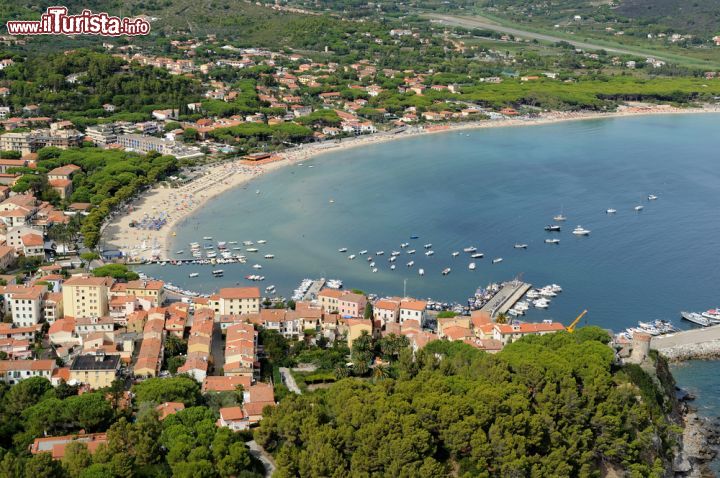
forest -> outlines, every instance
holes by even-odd
[[[607,333],[596,327],[586,327],[575,332],[529,337],[512,344],[496,355],[486,354],[460,342],[433,341],[414,357],[405,349],[391,365],[389,375],[366,380],[345,379],[312,394],[290,395],[264,417],[254,437],[276,457],[279,477],[352,476],[434,477],[441,476],[601,476],[601,470],[617,465],[633,477],[662,476],[676,438],[674,428],[665,417],[668,406],[664,397],[637,377],[647,377],[640,368],[617,368]]]

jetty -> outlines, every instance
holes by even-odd
[[[311,301],[317,299],[317,296],[326,282],[325,279],[320,279],[318,280],[314,280],[308,289],[305,293],[302,300],[305,301]]]
[[[510,309],[529,291],[532,286],[530,284],[519,281],[512,281],[505,284],[480,310],[488,315],[493,319],[500,315],[505,313]]]
[[[665,335],[652,337],[650,344],[650,348],[656,350],[667,359],[676,361],[705,358],[714,358],[720,356],[720,325],[716,325],[707,327],[683,331]]]

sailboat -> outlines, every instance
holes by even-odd
[[[561,206],[561,213],[553,217],[553,220],[559,222],[566,221],[567,219],[568,218],[563,215],[563,206]]]

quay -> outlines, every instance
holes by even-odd
[[[502,289],[485,304],[480,310],[486,313],[493,319],[500,315],[505,313],[510,309],[529,291],[532,286],[530,284],[519,281],[512,281],[505,284]]]
[[[720,356],[720,325],[706,327],[688,330],[665,335],[652,337],[650,344],[650,348],[656,350],[669,360],[676,361],[705,358],[714,358]]]
[[[307,290],[303,297],[303,301],[311,301],[317,299],[317,295],[325,284],[325,279],[319,279],[313,281],[312,285]]]

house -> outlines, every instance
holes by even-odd
[[[553,333],[566,330],[563,324],[549,320],[546,320],[540,323],[500,324],[494,324],[493,329],[493,339],[497,340],[504,346],[521,338],[527,335],[544,335],[549,333]]]
[[[63,310],[62,293],[56,292],[46,292],[43,297],[42,306],[42,313],[46,322],[53,324],[58,319],[63,318]],[[53,281],[48,282],[52,287]]]
[[[389,322],[395,323],[399,322],[399,318],[401,299],[399,298],[389,298],[387,299],[380,299],[376,301],[373,307],[373,319],[380,322],[383,327]]]
[[[35,342],[35,337],[41,330],[41,325],[37,325],[25,327],[16,327],[11,324],[4,323],[0,323],[0,339],[10,340],[26,340],[31,344]]]
[[[102,317],[79,317],[75,319],[75,332],[80,336],[93,333],[104,333],[108,334],[113,332],[114,326],[114,322],[112,318],[108,316]]]
[[[244,390],[248,390],[252,383],[252,377],[246,376],[208,376],[203,380],[202,387],[202,393],[216,392],[237,391],[239,386]]]
[[[225,364],[223,368],[224,375],[229,376],[244,376],[252,378],[259,369],[259,363],[257,359],[257,343],[258,333],[251,324],[243,323],[239,323],[229,326],[226,331]]]
[[[164,301],[164,282],[159,280],[137,280],[133,281],[129,281],[126,285],[125,290],[126,295],[143,298],[150,302],[152,307],[159,307]]]
[[[100,445],[107,445],[108,442],[106,433],[97,433],[91,434],[79,433],[81,434],[54,437],[36,438],[30,448],[31,454],[46,453],[51,453],[53,459],[60,460],[64,458],[66,446],[70,443],[75,442],[83,443],[87,448],[88,452],[92,454],[97,450]]]
[[[249,421],[247,417],[240,406],[235,406],[233,407],[224,407],[219,410],[220,417],[217,423],[218,426],[228,428],[234,431],[239,431],[249,429]]]
[[[55,360],[0,360],[0,380],[10,385],[16,384],[22,380],[33,377],[42,377],[50,380],[55,369],[57,368]]]
[[[367,298],[363,295],[345,291],[341,291],[329,288],[325,288],[317,294],[319,302],[322,307],[324,312],[333,313],[338,313],[344,317],[363,317],[367,302]]]
[[[244,393],[244,399],[242,409],[250,424],[258,423],[261,420],[263,409],[268,406],[275,406],[274,392],[273,385],[266,383],[258,383],[249,387]]]
[[[33,326],[39,323],[42,318],[42,308],[41,306],[46,288],[45,286],[32,286],[30,287],[24,287],[17,289],[13,292],[6,293],[5,296],[8,301],[8,305],[12,315],[13,324],[19,327],[24,327]]]
[[[56,346],[65,345],[79,345],[81,341],[75,332],[75,319],[71,317],[70,317],[57,320],[49,327],[48,334],[51,344]]]
[[[400,323],[402,324],[409,320],[417,321],[419,326],[422,327],[426,320],[426,313],[427,301],[411,299],[402,299],[400,306],[400,315],[399,313]]]
[[[178,120],[178,110],[174,109],[164,109],[162,110],[152,110],[152,116],[156,119],[160,121],[171,120]]]
[[[217,295],[215,311],[216,315],[224,315],[256,313],[260,312],[260,290],[256,287],[238,287],[234,288],[222,288]]]
[[[29,233],[22,236],[21,238],[23,255],[26,257],[37,257],[44,258],[45,256],[44,242],[42,234]]]
[[[158,419],[161,421],[169,416],[185,409],[185,405],[180,402],[164,402],[156,407],[155,409],[158,413]]]
[[[105,316],[109,313],[108,298],[109,291],[114,281],[112,278],[104,277],[78,276],[74,276],[64,282],[62,291],[63,297],[64,315],[74,317],[98,317]]]
[[[70,379],[86,385],[95,390],[102,388],[109,387],[118,376],[121,364],[119,355],[111,354],[105,354],[102,350],[93,354],[79,355],[74,358],[70,366]]]
[[[367,332],[371,337],[373,332],[372,323],[369,319],[349,319],[345,322],[348,329],[347,342],[348,347],[351,348],[355,340],[362,335],[362,332]]]

